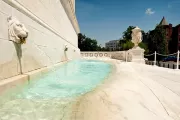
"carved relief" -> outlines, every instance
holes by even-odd
[[[95,53],[94,56],[97,57],[98,57],[98,53]]]
[[[90,53],[90,57],[93,57],[93,53]]]
[[[28,36],[28,31],[24,25],[25,24],[20,23],[17,19],[11,16],[10,17],[9,16],[7,20],[8,22],[8,28],[9,26],[8,31],[9,35],[9,39],[16,43],[21,44],[22,44],[26,43],[26,39]]]
[[[103,56],[108,57],[108,54],[106,53],[103,54],[105,55]]]
[[[104,55],[101,53],[99,53],[99,56],[102,57]]]

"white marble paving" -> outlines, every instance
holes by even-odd
[[[142,64],[132,63],[127,63],[113,60],[116,67],[115,73],[111,76],[111,80],[107,80],[102,86],[98,88],[94,91],[80,98],[79,102],[75,105],[75,109],[78,111],[72,118],[80,120],[180,120],[180,98],[179,94],[180,88],[180,71],[176,71],[171,69],[167,69],[150,66]]]

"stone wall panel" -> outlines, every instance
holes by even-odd
[[[26,44],[22,44],[20,49],[22,55],[21,62],[23,75],[27,72],[55,64],[68,59],[74,59],[80,57],[80,51],[77,47],[77,35],[60,1],[50,1],[49,8],[47,1],[41,0],[32,0],[34,1],[26,0],[18,0],[12,1],[8,0],[0,1],[0,59],[0,80],[17,75],[19,75],[20,71],[20,67],[17,55],[17,50],[16,50],[13,42],[8,40],[8,30],[7,17],[12,15],[12,16],[17,18],[21,23],[23,23],[28,30],[29,31],[29,35],[26,41]],[[36,16],[28,16],[30,13],[21,12],[20,8],[16,9],[14,5],[11,4],[11,2],[17,2],[21,4],[23,11],[24,9]],[[68,50],[65,55],[64,49],[66,44],[68,46]],[[32,17],[37,17],[36,19],[32,19]],[[41,21],[37,21],[37,19]]]

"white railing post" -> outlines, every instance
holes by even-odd
[[[154,63],[154,67],[156,64],[156,50],[155,52]]]
[[[178,49],[177,56],[177,66],[176,68],[178,71],[179,67],[179,53],[180,53]]]
[[[127,51],[125,51],[125,57],[127,63]]]

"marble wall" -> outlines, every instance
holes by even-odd
[[[29,32],[29,35],[27,39],[27,43],[21,46],[22,56],[21,61],[22,67],[22,72],[24,73],[55,64],[68,59],[75,59],[80,57],[80,51],[78,48],[78,41],[77,32],[73,26],[66,13],[62,5],[60,0],[13,0],[1,0],[0,3],[0,80],[14,76],[20,74],[20,67],[19,60],[17,56],[18,52],[14,43],[8,39],[8,28],[7,17],[10,16],[16,17],[17,19],[25,25]],[[69,46],[68,47],[68,51],[64,52],[65,45]]]

